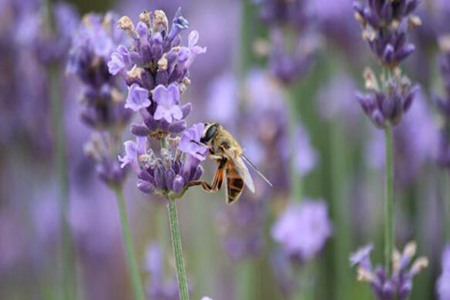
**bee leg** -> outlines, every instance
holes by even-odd
[[[196,181],[192,181],[188,183],[188,187],[197,186],[197,185],[201,185],[203,190],[209,193],[213,193],[218,191],[219,190],[218,185],[218,183],[213,182],[211,185],[205,181],[197,180]]]
[[[208,156],[212,159],[214,159],[218,161],[222,161],[224,159],[223,157],[218,155],[211,154]]]

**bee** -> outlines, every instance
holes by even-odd
[[[225,197],[228,204],[231,204],[237,201],[243,192],[244,188],[244,184],[253,193],[255,193],[255,188],[253,180],[247,167],[244,161],[271,186],[270,182],[246,157],[243,153],[243,149],[231,134],[218,123],[207,123],[203,132],[199,143],[208,147],[210,153],[209,157],[216,160],[217,164],[217,168],[211,185],[205,181],[198,180],[190,183],[189,186],[201,185],[206,192],[217,192],[221,189],[225,176]]]

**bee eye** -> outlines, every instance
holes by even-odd
[[[203,134],[200,141],[202,143],[207,143],[212,139],[214,138],[217,132],[217,125],[214,124],[207,128],[205,132]]]

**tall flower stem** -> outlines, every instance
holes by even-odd
[[[69,220],[70,203],[69,198],[69,177],[66,153],[67,151],[65,136],[65,128],[62,101],[59,88],[59,83],[60,79],[58,66],[55,62],[49,65],[48,71],[51,103],[51,120],[54,133],[53,137],[55,154],[56,174],[59,182],[60,202],[61,245],[61,250],[63,290],[64,299],[70,300],[75,299],[76,283],[75,268],[72,237]],[[54,23],[53,6],[51,0],[47,0],[45,3],[46,30],[51,34],[54,30]]]
[[[445,210],[445,215],[444,222],[445,228],[446,242],[450,242],[450,170],[446,169],[444,179],[445,177],[444,187],[446,187],[445,202],[444,206]]]
[[[179,225],[177,208],[175,199],[169,196],[168,197],[168,208],[170,228],[171,233],[172,245],[174,253],[176,266],[178,286],[179,288],[180,300],[189,300],[189,294],[187,280],[183,255],[181,236],[180,227]]]
[[[143,287],[140,276],[136,258],[134,252],[133,242],[132,238],[131,231],[126,209],[125,201],[122,188],[116,187],[115,191],[118,204],[121,224],[124,244],[126,252],[127,265],[132,281],[132,283],[136,300],[145,300],[145,297]]]
[[[337,292],[336,299],[342,300],[350,298],[351,286],[351,280],[347,258],[351,250],[352,239],[350,234],[351,230],[349,214],[348,212],[350,207],[349,194],[346,188],[346,184],[348,161],[347,153],[349,149],[346,147],[345,134],[341,125],[336,119],[330,126],[331,131],[330,136],[330,140],[331,150],[333,154],[330,158],[331,162],[331,171],[332,181],[331,185],[332,191],[331,203],[335,221],[335,233],[334,246],[335,276],[336,280],[335,291]]]
[[[75,268],[72,235],[69,220],[70,205],[69,196],[69,178],[66,154],[65,127],[61,100],[59,90],[59,73],[56,65],[49,66],[49,80],[50,82],[52,126],[54,130],[54,149],[56,157],[56,172],[59,184],[61,237],[61,250],[63,290],[64,299],[70,300],[75,298],[76,283]]]
[[[299,120],[296,103],[300,100],[300,96],[298,92],[295,84],[287,88],[287,99],[289,103],[289,133],[290,147],[292,152],[291,155],[291,164],[290,171],[292,196],[293,196],[295,201],[299,203],[302,202],[303,194],[304,194],[303,187],[303,179],[301,175],[296,172],[295,165],[295,152],[297,147],[296,144],[296,131],[299,124]],[[301,149],[297,149],[297,151],[301,151]]]
[[[392,125],[388,124],[385,129],[385,150],[386,154],[385,177],[385,266],[388,277],[391,273],[391,263],[394,244],[394,187],[393,183],[394,177],[393,152],[393,130]]]

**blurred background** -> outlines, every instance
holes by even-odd
[[[380,68],[362,39],[360,28],[353,15],[352,0],[304,0],[293,10],[282,10],[282,1],[248,0],[202,0],[55,1],[51,8],[53,18],[51,35],[44,24],[48,6],[41,0],[0,0],[0,299],[61,299],[56,288],[60,283],[60,184],[55,147],[58,130],[52,122],[60,116],[66,125],[63,134],[67,147],[65,158],[69,172],[69,216],[73,245],[78,299],[134,299],[126,267],[117,204],[113,192],[97,177],[95,164],[82,150],[92,131],[82,120],[80,98],[82,82],[66,71],[73,36],[84,14],[91,12],[102,14],[111,11],[137,19],[142,10],[163,9],[170,20],[180,6],[190,26],[201,34],[198,44],[208,48],[190,68],[191,85],[182,98],[194,106],[186,123],[217,121],[226,126],[246,150],[246,154],[273,183],[272,189],[256,178],[257,193],[252,195],[247,190],[236,205],[226,205],[223,192],[208,195],[199,188],[191,188],[179,203],[184,252],[192,300],[206,295],[216,300],[249,299],[372,299],[370,287],[356,281],[356,272],[348,262],[348,256],[360,246],[374,242],[373,261],[382,263],[383,253],[383,196],[384,141],[383,132],[375,128],[364,115],[353,94],[363,88],[362,73],[365,67]],[[441,270],[441,256],[444,245],[444,204],[450,196],[445,168],[438,163],[442,119],[433,104],[433,96],[445,94],[439,70],[439,37],[450,32],[450,3],[446,0],[423,0],[416,12],[424,24],[408,37],[417,48],[403,66],[411,80],[422,87],[410,111],[395,131],[396,243],[399,249],[412,239],[418,243],[418,254],[428,256],[431,265],[415,278],[411,299],[437,299],[435,284]],[[138,260],[148,299],[178,299],[175,273],[164,202],[154,196],[141,193],[136,187],[136,175],[129,173],[125,185],[125,194]],[[52,110],[51,93],[59,89],[60,111]],[[214,162],[206,162],[204,176],[209,182],[214,173]],[[291,240],[302,251],[291,253],[284,248]],[[123,141],[132,137],[126,129]],[[291,221],[288,209],[295,212]]]

